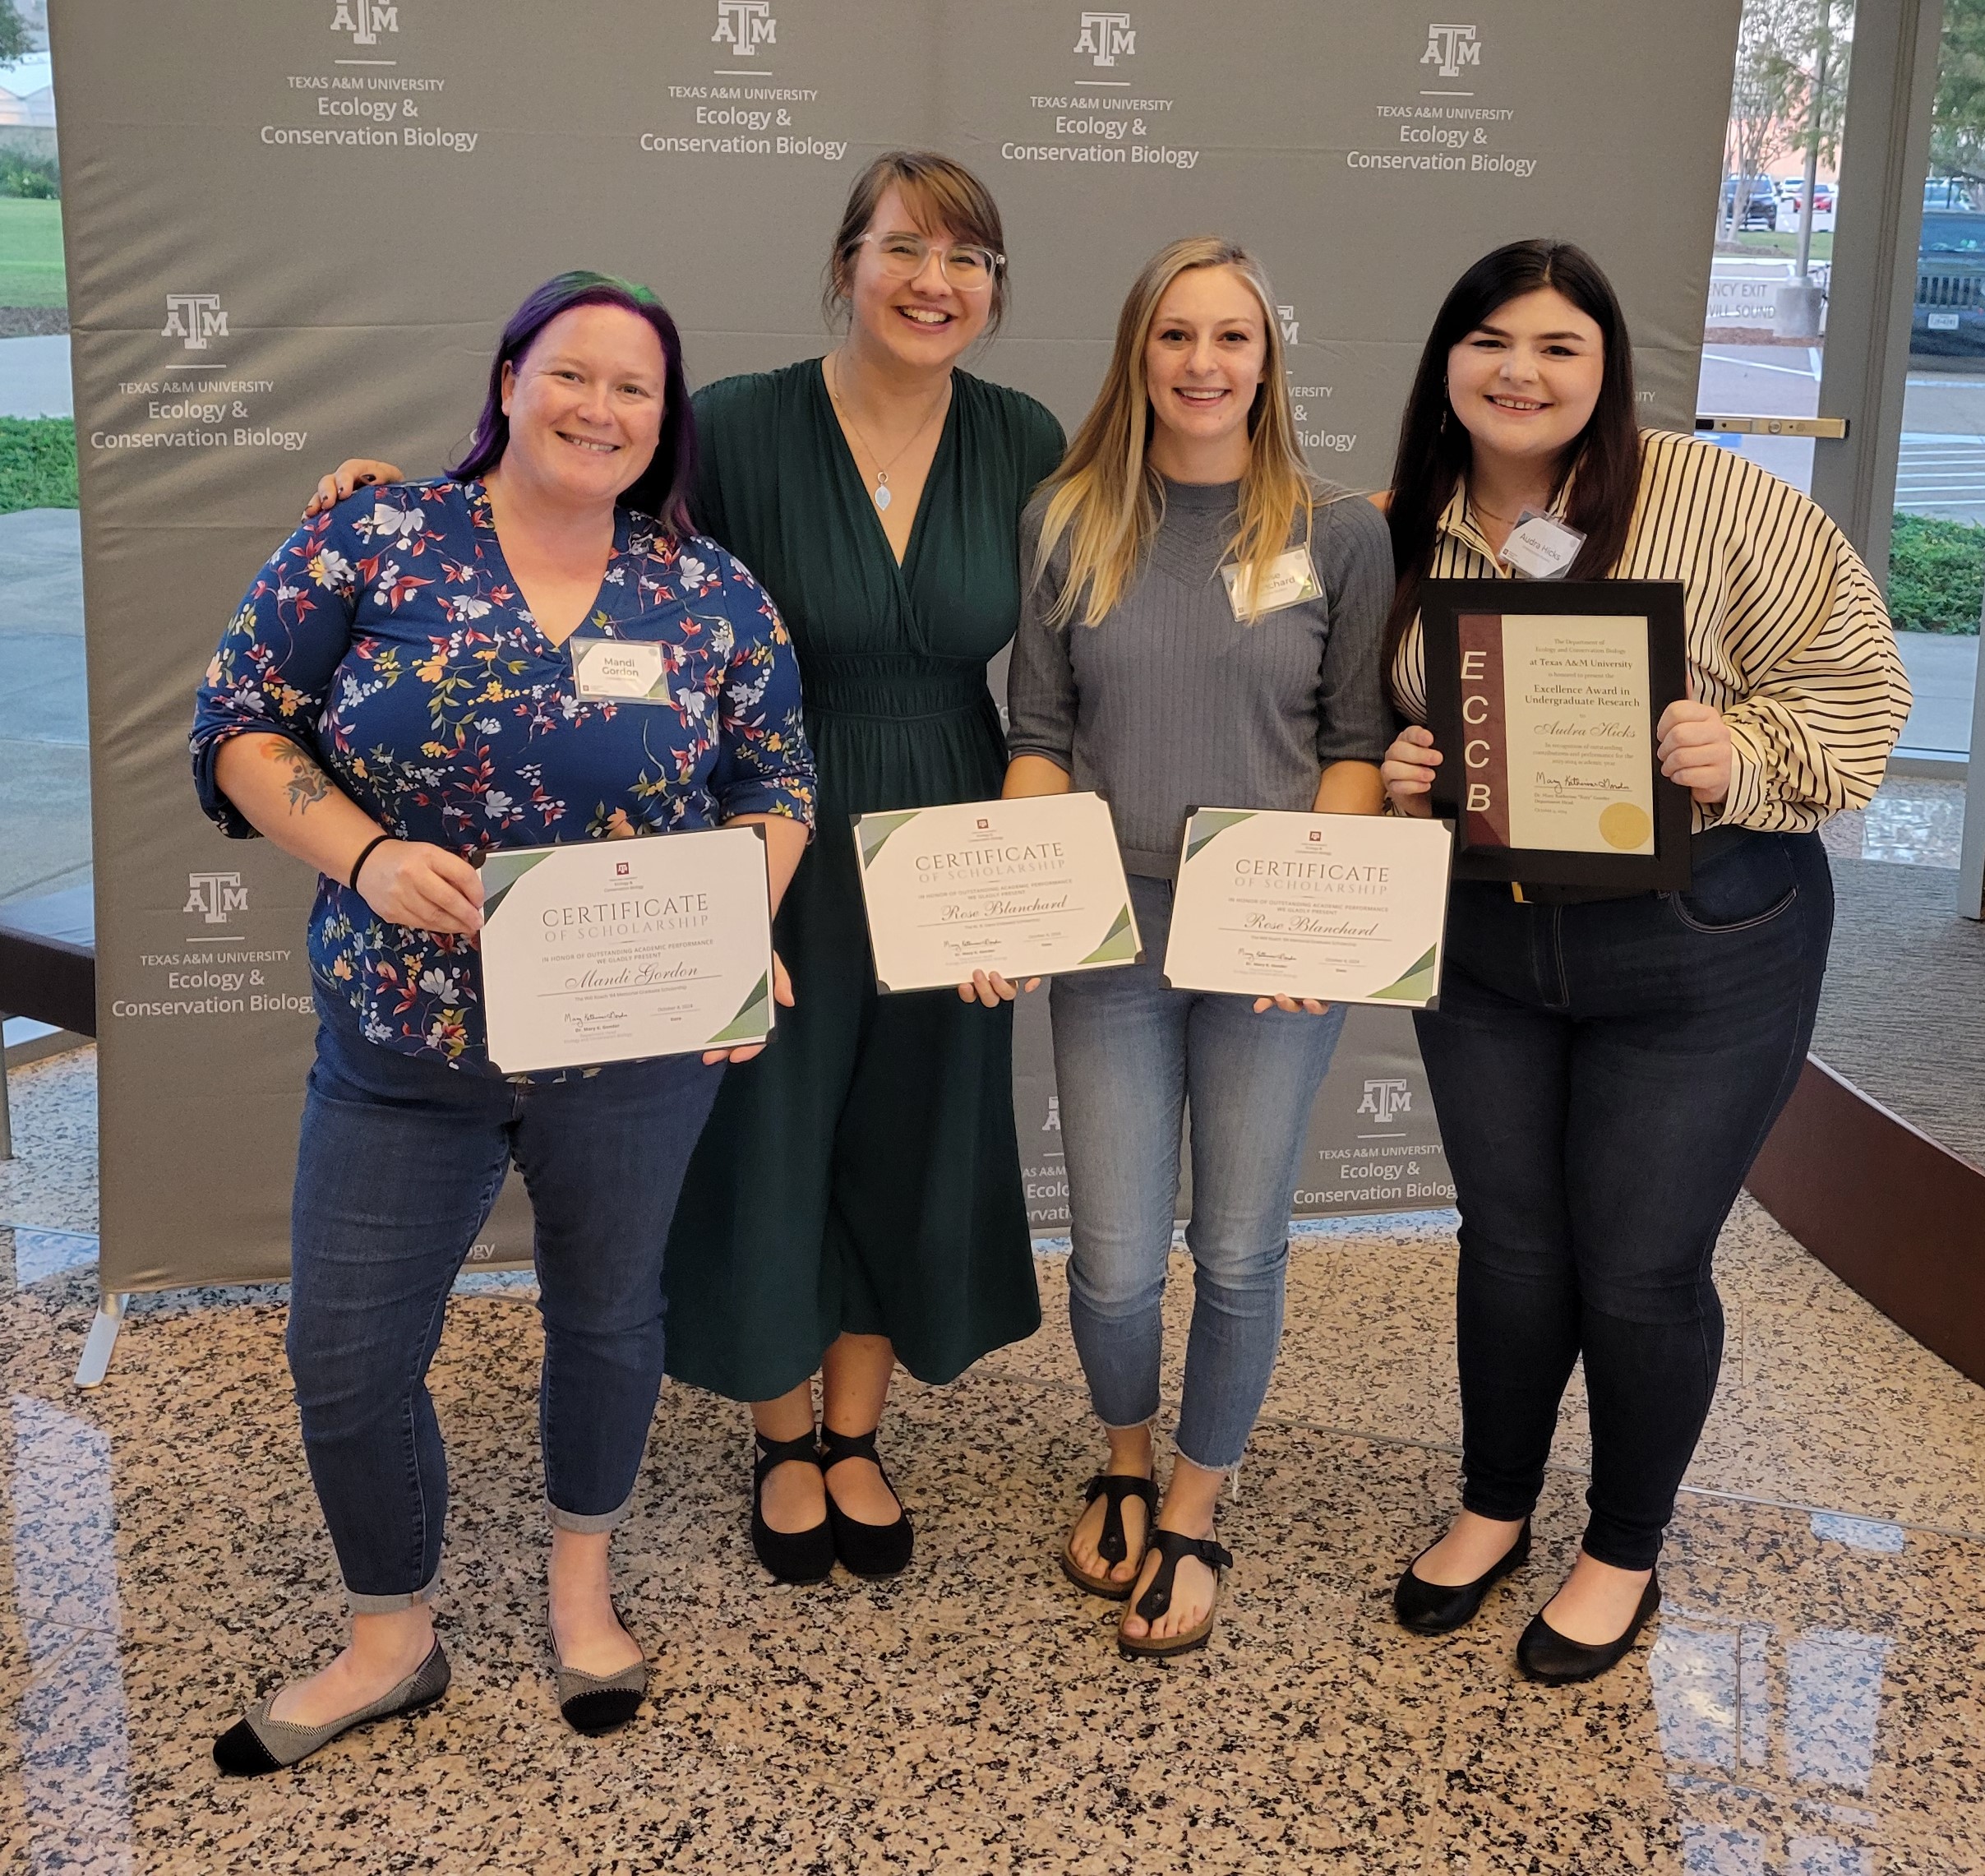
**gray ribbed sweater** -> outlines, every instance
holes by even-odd
[[[1235,620],[1219,569],[1235,524],[1239,484],[1195,485],[1166,483],[1163,518],[1145,567],[1115,609],[1097,626],[1048,624],[1067,566],[1065,539],[1039,583],[1030,585],[1045,499],[1030,505],[1022,524],[1023,608],[1009,676],[1009,755],[1038,754],[1069,772],[1075,790],[1096,789],[1110,801],[1127,871],[1162,879],[1175,875],[1186,810],[1211,806],[1309,810],[1323,766],[1341,759],[1379,762],[1392,734],[1392,715],[1381,684],[1381,636],[1394,585],[1386,522],[1369,501],[1331,489],[1316,514],[1310,553],[1323,594],[1244,624]]]

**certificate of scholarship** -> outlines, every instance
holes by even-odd
[[[496,852],[484,859],[485,922],[481,936],[484,1005],[491,1060],[506,1074],[641,1059],[764,1042],[772,1031],[771,946],[764,843],[755,827],[746,827]]]
[[[1164,968],[1166,982],[1176,989],[1431,1008],[1438,994],[1452,846],[1452,829],[1444,821],[1341,814],[1202,808],[1187,820]]]

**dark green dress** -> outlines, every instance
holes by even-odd
[[[1030,493],[1059,461],[1064,436],[1054,416],[1031,398],[959,372],[904,561],[898,567],[813,362],[711,384],[696,396],[702,460],[695,505],[699,524],[750,567],[778,603],[796,645],[820,784],[818,830],[780,910],[775,936],[796,998],[763,1056],[728,1072],[683,1189],[667,1253],[669,1374],[747,1402],[779,1397],[810,1375],[841,1332],[884,1335],[919,1379],[946,1382],[987,1351],[1031,1334],[1041,1319],[1011,1105],[1011,1006],[990,1011],[948,991],[877,995],[849,824],[850,814],[995,797],[1004,774],[1004,742],[985,665],[1015,634],[1018,607],[1018,522]]]

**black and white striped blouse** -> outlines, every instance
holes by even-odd
[[[1684,586],[1688,656],[1694,697],[1720,711],[1731,728],[1734,760],[1729,793],[1720,806],[1696,806],[1696,829],[1722,822],[1775,832],[1812,832],[1835,811],[1864,806],[1875,792],[1913,700],[1889,616],[1871,575],[1840,530],[1815,502],[1734,451],[1678,434],[1646,430],[1634,516],[1611,577],[1679,580]],[[1429,573],[1430,578],[1490,578],[1505,575],[1460,489],[1441,516]],[[1424,642],[1417,618],[1401,641],[1392,676],[1396,705],[1411,722],[1426,719]]]

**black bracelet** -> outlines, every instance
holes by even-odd
[[[393,834],[382,833],[377,835],[366,844],[357,857],[350,872],[349,882],[351,890],[357,891],[359,874],[366,860],[378,846],[394,839]]]

